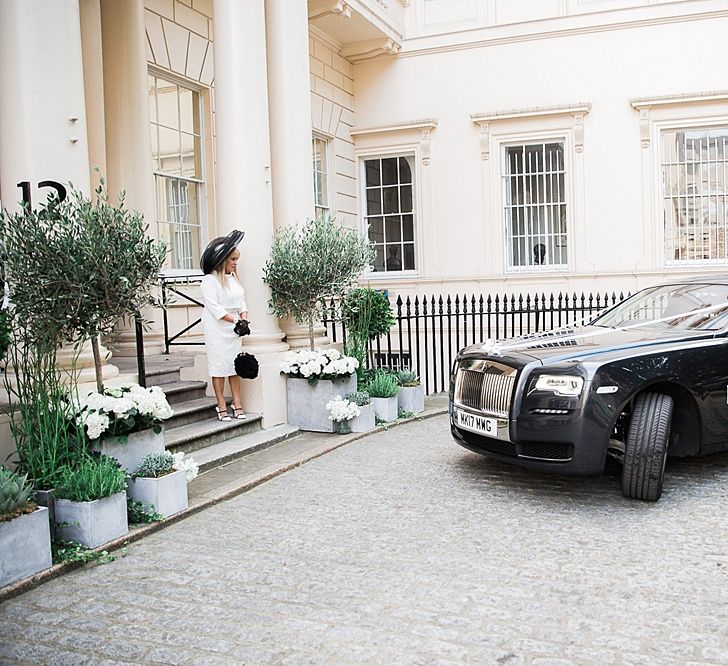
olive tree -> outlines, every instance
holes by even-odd
[[[277,232],[272,245],[271,255],[264,268],[264,280],[271,288],[270,308],[277,317],[291,316],[300,324],[308,323],[310,347],[314,348],[313,326],[315,321],[320,318],[323,299],[343,296],[353,285],[365,267],[373,261],[373,249],[369,241],[363,238],[354,230],[339,225],[329,215],[323,215],[302,225],[287,226]]]
[[[57,350],[65,342],[81,344],[91,340],[98,391],[103,390],[99,344],[99,335],[111,333],[122,318],[139,315],[142,307],[159,304],[156,289],[158,278],[166,253],[165,245],[149,238],[142,214],[125,208],[123,193],[117,206],[109,201],[103,179],[92,200],[71,185],[66,200],[49,199],[46,205],[36,210],[25,209],[15,214],[3,213],[0,225],[0,237],[4,246],[6,278],[10,288],[12,324],[23,331],[23,340],[37,349]]]

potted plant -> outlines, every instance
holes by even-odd
[[[357,390],[356,370],[359,362],[351,357],[344,356],[334,348],[325,350],[302,350],[287,352],[281,367],[281,372],[287,376],[287,394],[288,422],[303,430],[322,432],[333,432],[335,427],[326,409],[326,404],[338,396]]]
[[[389,371],[381,368],[373,372],[366,387],[375,411],[376,417],[383,421],[389,422],[394,421],[398,418],[398,402],[397,395],[400,389],[396,376]]]
[[[333,399],[326,404],[326,408],[329,413],[329,419],[335,424],[336,430],[339,434],[348,434],[352,431],[349,424],[351,420],[360,415],[361,412],[356,403],[340,396],[336,395]]]
[[[367,432],[375,429],[375,413],[373,404],[371,402],[369,393],[365,391],[356,391],[345,395],[345,398],[356,404],[360,411],[360,414],[349,420],[349,427],[352,432]]]
[[[52,563],[49,525],[47,508],[38,506],[33,502],[34,496],[33,485],[24,477],[0,466],[0,588],[50,567]]]
[[[415,372],[409,369],[398,371],[397,378],[400,386],[400,390],[398,394],[398,407],[400,411],[416,414],[424,412],[424,387],[421,383],[419,378]]]
[[[172,416],[173,412],[162,389],[157,386],[145,388],[135,384],[126,384],[118,387],[107,387],[102,393],[91,392],[79,399],[79,408],[76,421],[85,428],[93,448],[105,455],[115,458],[124,469],[130,473],[137,469],[145,455],[152,453],[161,453],[165,451],[165,441],[162,422]]]
[[[94,548],[128,533],[125,474],[115,460],[106,456],[94,457],[88,456],[75,466],[66,466],[60,470],[56,490],[55,508],[58,535],[62,540],[77,542],[89,548]]]
[[[307,323],[309,330],[310,350],[314,349],[313,323],[320,318],[323,299],[343,296],[356,280],[364,268],[373,261],[373,245],[354,230],[338,225],[327,213],[314,220],[309,220],[302,226],[293,225],[284,227],[277,232],[272,245],[271,256],[264,268],[264,280],[271,288],[270,308],[277,317],[291,316],[300,324]]]
[[[155,512],[167,517],[171,516],[184,510],[188,507],[187,483],[197,476],[198,467],[191,458],[185,458],[183,453],[173,454],[166,452],[149,454],[142,459],[137,469],[127,481],[127,495],[132,499],[141,503]]]

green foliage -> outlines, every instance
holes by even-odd
[[[398,412],[398,419],[406,419],[415,416],[414,412],[408,411],[403,409],[399,409]]]
[[[411,387],[416,386],[420,384],[419,378],[415,372],[409,369],[404,369],[406,370],[401,370],[396,373],[397,379],[400,385],[406,387]]]
[[[352,330],[361,331],[366,335],[368,339],[373,339],[388,332],[396,321],[388,298],[382,291],[366,288],[355,288],[348,292],[342,303],[342,318],[347,329],[347,332]]]
[[[366,389],[371,397],[384,398],[394,397],[399,392],[400,388],[396,378],[389,370],[377,369],[369,380]]]
[[[4,516],[13,517],[9,514],[14,514],[17,510],[24,509],[32,503],[33,493],[33,485],[27,481],[27,475],[22,476],[3,467],[0,467],[0,522],[2,522]]]
[[[360,390],[346,394],[345,398],[353,402],[358,406],[364,406],[370,404],[370,394],[366,391]]]
[[[143,216],[124,207],[123,194],[118,206],[110,203],[102,181],[93,201],[71,185],[67,199],[61,202],[52,198],[40,209],[0,214],[0,240],[4,246],[6,278],[10,287],[11,309],[14,325],[23,328],[32,346],[56,349],[64,342],[96,341],[99,334],[110,334],[121,318],[138,313],[144,306],[159,304],[155,291],[157,278],[166,254],[165,246],[147,237]],[[94,346],[97,380],[100,385],[100,362],[97,345]]]
[[[137,501],[127,497],[127,519],[129,524],[146,524],[154,522],[160,522],[165,520],[165,516],[156,512],[153,506],[148,504]]]
[[[157,478],[172,472],[174,459],[171,453],[165,451],[158,453],[152,453],[147,455],[140,461],[140,465],[134,473],[133,478],[141,477],[148,478]]]
[[[299,323],[309,323],[310,348],[314,350],[313,323],[321,314],[322,299],[342,296],[352,285],[365,267],[373,261],[373,249],[371,244],[354,230],[338,225],[326,214],[316,219],[307,221],[303,226],[285,226],[277,232],[273,242],[270,259],[266,262],[263,279],[271,289],[270,309],[279,317],[292,317]]]
[[[4,377],[4,385],[9,397],[11,416],[9,427],[15,443],[18,459],[17,468],[28,475],[37,489],[50,489],[56,486],[60,468],[74,464],[85,455],[87,442],[83,429],[68,417],[70,411],[68,391],[57,368],[55,351],[46,347],[33,349],[22,335],[22,331],[15,330],[12,344],[8,351],[9,364],[15,372],[11,382],[6,370]]]
[[[8,349],[12,341],[11,332],[10,316],[7,309],[2,309],[0,312],[0,361],[5,359]],[[2,286],[2,281],[0,281],[0,289]]]
[[[51,544],[52,554],[52,559],[54,564],[74,563],[84,563],[95,562],[99,564],[104,564],[112,562],[116,560],[116,556],[110,555],[107,550],[99,551],[92,550],[77,542],[65,541],[58,539],[53,539]],[[126,549],[121,549],[122,556],[126,554]]]
[[[110,496],[125,489],[126,485],[124,471],[118,465],[117,461],[107,456],[93,457],[88,456],[75,466],[64,466],[59,471],[55,495],[56,497],[78,502],[95,500]]]

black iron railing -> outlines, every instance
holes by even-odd
[[[369,367],[411,368],[420,376],[427,394],[448,390],[449,373],[458,350],[470,344],[549,330],[587,320],[600,311],[621,301],[626,296],[613,294],[555,294],[476,296],[427,296],[403,299],[399,296],[394,305],[395,323],[388,333],[370,342]],[[338,314],[336,303],[332,300],[325,304],[323,321],[329,338],[334,342],[343,342],[346,346],[346,329]]]
[[[202,275],[197,275],[167,276],[161,278],[161,290],[163,303],[169,303],[179,297],[189,305],[203,307],[203,303],[181,290],[182,287],[201,283]],[[166,306],[163,310],[163,318],[165,345],[165,354],[169,354],[170,347],[177,345],[204,345],[203,341],[198,341],[188,338],[178,341],[182,336],[201,323],[201,316],[177,332],[171,334],[168,313]]]

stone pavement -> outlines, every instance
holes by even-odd
[[[669,463],[664,497],[655,505],[628,500],[621,495],[618,466],[599,478],[573,479],[543,475],[491,461],[458,447],[450,438],[446,415],[400,425],[350,443],[150,535],[129,547],[127,555],[108,565],[83,567],[0,605],[0,664],[523,664],[531,666],[566,666],[570,664],[691,665],[728,663],[728,455]]]

